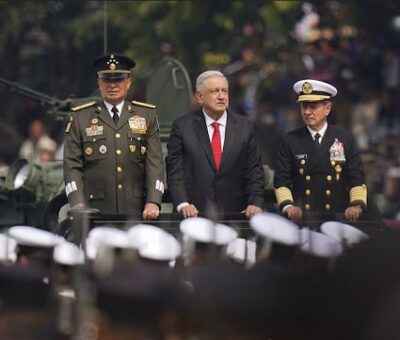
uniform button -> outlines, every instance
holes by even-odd
[[[304,208],[307,210],[311,209],[310,208],[310,204],[305,204]]]
[[[331,195],[331,190],[326,190],[326,195],[329,196]]]
[[[310,195],[311,194],[311,190],[307,189],[305,192],[306,195]]]
[[[308,181],[311,180],[311,176],[309,175],[308,175],[304,178]]]
[[[118,188],[120,191],[123,187],[123,185],[122,184],[118,184]]]
[[[326,177],[328,181],[331,181],[332,180],[332,176],[330,175],[329,175]]]
[[[121,155],[122,153],[123,152],[119,149],[117,149],[116,152],[117,155]]]
[[[120,138],[121,137],[120,133],[116,133],[115,136],[116,138]]]
[[[117,172],[120,172],[118,173],[122,172],[122,167],[118,166],[117,168]]]
[[[305,164],[305,160],[303,158],[300,163],[300,164],[304,165]]]
[[[91,199],[95,198],[94,197],[94,195],[92,194],[88,197]]]
[[[336,162],[335,164],[335,161],[331,161],[331,165],[334,166],[335,166]]]
[[[326,204],[325,207],[326,210],[330,210],[331,208],[330,204]]]

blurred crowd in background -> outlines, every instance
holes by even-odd
[[[177,45],[181,42],[166,38],[159,39],[159,60],[164,56],[176,57],[187,67],[192,83],[200,72],[206,69],[219,69],[226,75],[230,83],[231,108],[238,113],[249,116],[256,122],[264,163],[274,169],[275,153],[281,134],[302,124],[300,112],[292,86],[299,79],[310,78],[325,81],[338,87],[338,95],[335,99],[331,122],[345,126],[353,131],[362,156],[370,198],[374,201],[383,217],[400,219],[400,9],[396,2],[386,0],[380,8],[370,5],[363,6],[357,16],[359,23],[341,17],[344,12],[350,17],[357,5],[330,1],[320,4],[297,1],[292,2],[274,1],[268,4],[258,1],[232,3],[228,6],[247,6],[260,13],[269,6],[287,6],[287,12],[282,11],[281,23],[288,19],[287,27],[274,29],[261,16],[239,23],[232,19],[236,27],[230,32],[241,38],[232,48],[206,50],[199,57],[199,62],[195,67],[182,56],[185,46]],[[0,167],[6,169],[18,156],[43,162],[62,158],[62,138],[64,123],[48,116],[44,107],[15,95],[24,105],[18,118],[7,119],[0,124]],[[138,69],[132,98],[146,101],[144,88],[147,70]],[[89,55],[96,56],[92,48],[85,61],[86,88],[95,87]],[[138,61],[133,50],[132,57],[140,64],[143,51],[138,52]],[[10,95],[3,87],[0,93],[2,97]],[[26,68],[30,66],[26,64],[20,74],[27,74]],[[376,25],[369,25],[369,20],[375,20]],[[18,81],[17,73],[9,73]],[[127,52],[121,46],[117,52]],[[216,4],[218,14],[223,11]],[[99,2],[93,1],[92,8],[96,2],[100,11]],[[39,134],[34,130],[39,124]],[[113,20],[110,12],[110,27]],[[213,8],[210,3],[204,7]]]

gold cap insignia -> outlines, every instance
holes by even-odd
[[[117,64],[119,63],[116,59],[114,55],[111,55],[109,61],[108,59],[107,63],[109,66],[110,70],[115,70],[117,68]]]
[[[309,82],[305,82],[302,86],[302,92],[305,94],[311,94],[313,92],[313,88],[311,84]]]

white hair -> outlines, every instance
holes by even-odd
[[[214,70],[210,70],[202,73],[197,77],[196,84],[196,91],[200,91],[204,89],[204,82],[208,79],[212,77],[220,77],[226,80],[227,84],[228,82],[226,78],[220,71]]]

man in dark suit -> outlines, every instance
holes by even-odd
[[[65,130],[64,173],[66,192],[71,207],[81,207],[88,206],[98,209],[103,213],[118,213],[133,214],[142,213],[144,219],[158,219],[164,188],[163,180],[164,176],[161,144],[155,106],[134,101],[130,102],[125,99],[132,82],[130,74],[135,62],[128,57],[116,54],[108,54],[98,58],[94,64],[97,71],[101,100],[90,102],[74,108]]]
[[[194,113],[190,113],[178,118],[174,121],[168,145],[167,168],[168,189],[174,205],[183,218],[197,216],[199,212],[208,213],[211,208],[223,213],[242,212],[248,217],[262,211],[264,203],[264,176],[259,147],[256,142],[254,126],[246,117],[237,115],[227,111],[229,103],[229,90],[228,81],[220,71],[206,71],[197,77],[196,90],[196,99],[202,109]]]
[[[332,108],[331,98],[337,94],[336,88],[324,82],[308,79],[299,81],[294,85],[294,89],[297,94],[302,116],[305,126],[286,133],[283,137],[277,157],[274,180],[274,184],[277,201],[281,209],[291,220],[298,220],[302,218],[303,210],[314,212],[343,212],[346,219],[354,221],[359,219],[367,203],[367,190],[361,163],[352,134],[341,127],[331,125],[326,122]]]

